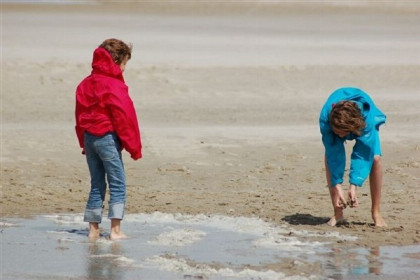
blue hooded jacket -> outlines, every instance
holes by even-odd
[[[376,106],[368,94],[357,88],[341,88],[333,92],[328,98],[321,111],[319,121],[323,144],[324,144],[327,163],[331,176],[331,188],[339,184],[343,183],[343,178],[345,169],[346,159],[344,144],[345,140],[356,140],[351,156],[350,177],[350,183],[360,187],[369,175],[372,167],[374,156],[374,150],[376,143],[376,135],[380,125],[386,122],[386,117]],[[361,137],[351,133],[343,138],[341,138],[332,131],[329,121],[330,113],[334,104],[346,100],[355,102],[359,107],[365,120],[366,126],[362,132]]]

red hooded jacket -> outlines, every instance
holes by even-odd
[[[135,161],[142,157],[141,149],[142,149],[140,134],[136,113],[133,103],[128,92],[128,87],[125,83],[120,66],[115,63],[108,51],[100,47],[94,51],[92,65],[92,73],[82,81],[78,86],[76,90],[76,106],[75,111],[76,123],[75,127],[80,146],[84,150],[84,132],[86,131],[93,135],[101,136],[109,132],[115,132],[120,140],[123,148],[127,150]]]

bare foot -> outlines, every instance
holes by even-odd
[[[336,225],[341,223],[344,222],[344,218],[343,211],[341,208],[335,208],[334,212],[334,216],[327,222],[327,225],[332,226],[336,226]]]
[[[98,239],[99,239],[100,235],[99,233],[95,233],[89,232],[89,233],[88,237],[90,241],[94,241]]]
[[[89,232],[88,237],[92,242],[100,237],[100,233],[99,224],[97,223],[89,223]]]
[[[112,232],[111,230],[110,237],[108,237],[112,240],[116,240],[125,239],[129,237],[127,236],[122,232],[120,230],[117,234],[117,232]]]
[[[372,214],[372,217],[374,221],[375,226],[378,227],[387,227],[387,223],[384,220],[380,214]]]
[[[343,217],[339,218],[336,218],[334,215],[326,224],[333,227],[334,226],[335,226],[344,222],[345,222],[345,219]]]
[[[349,206],[352,208],[356,208],[358,205],[358,201],[356,191],[357,193],[357,187],[354,185],[350,185],[349,191],[348,192],[349,202]]]
[[[110,237],[108,237],[112,240],[116,240],[128,238],[121,230],[121,219],[111,219],[111,226]]]

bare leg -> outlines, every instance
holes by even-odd
[[[327,183],[327,187],[329,191],[334,211],[334,216],[326,223],[331,226],[335,226],[336,225],[344,220],[343,209],[346,205],[346,201],[345,201],[341,186],[340,184],[336,185],[333,189],[331,186],[330,173],[325,157],[325,166]]]
[[[127,238],[127,237],[121,230],[121,220],[119,219],[111,219],[111,229],[110,238],[111,240],[115,240]]]
[[[369,180],[370,180],[370,186],[372,206],[371,210],[373,221],[374,219],[375,226],[380,227],[386,227],[387,225],[380,213],[381,191],[382,187],[383,173],[382,169],[381,156],[375,156]]]
[[[99,225],[98,223],[91,223],[93,222],[89,223],[89,232],[88,236],[90,240],[94,240],[98,238],[99,238],[100,234]]]
[[[343,195],[341,185],[337,185],[333,188],[329,187],[330,196],[332,201],[334,211],[334,215],[327,223],[328,225],[333,226],[334,226],[344,221],[344,217],[343,210],[345,208],[345,204],[340,204],[343,206],[337,206],[337,197],[342,197]]]

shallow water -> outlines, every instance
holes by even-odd
[[[127,215],[123,224],[124,231],[131,236],[129,240],[109,241],[109,221],[104,221],[101,227],[103,231],[101,239],[90,243],[86,236],[88,231],[81,215],[51,215],[37,216],[32,219],[4,219],[0,222],[2,250],[1,271],[2,279],[179,279],[353,279],[357,278],[370,279],[396,279],[417,279],[420,274],[420,245],[399,247],[387,246],[372,249],[362,248],[345,249],[334,245],[340,240],[344,242],[356,239],[356,237],[342,235],[337,232],[298,231],[288,226],[276,226],[256,218],[199,215],[195,216],[175,214],[156,213]]]

